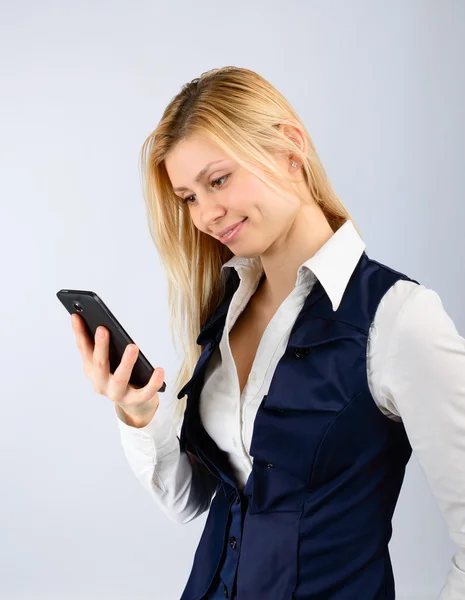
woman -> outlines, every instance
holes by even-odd
[[[172,323],[184,348],[185,360],[176,380],[176,396],[162,402],[157,393],[163,382],[163,369],[141,390],[127,384],[139,349],[131,345],[114,375],[108,372],[108,331],[93,341],[86,337],[76,314],[73,318],[78,344],[95,390],[114,401],[123,447],[133,471],[168,517],[183,524],[210,510],[181,600],[232,598],[240,600],[283,600],[287,599],[368,600],[396,598],[388,547],[391,519],[413,448],[458,548],[440,600],[465,599],[465,473],[465,344],[435,291],[367,256],[365,246],[350,216],[332,188],[305,127],[284,97],[262,77],[247,69],[228,67],[208,72],[184,86],[167,107],[158,126],[145,142],[141,153],[149,228],[167,274]]]

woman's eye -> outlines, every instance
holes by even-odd
[[[214,179],[210,182],[210,186],[215,183],[224,180],[222,184],[221,185],[230,177],[230,174],[227,174],[223,176],[215,179]],[[190,199],[194,197],[195,196],[188,196],[182,200],[183,205],[184,204],[188,203]]]

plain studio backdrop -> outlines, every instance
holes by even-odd
[[[179,600],[208,513],[181,527],[165,517],[132,473],[121,448],[113,402],[95,393],[83,370],[69,315],[54,294],[61,288],[92,289],[102,297],[155,368],[163,366],[169,399],[181,357],[171,338],[165,283],[159,258],[149,235],[138,169],[139,152],[145,138],[156,126],[167,103],[187,81],[212,68],[235,64],[259,72],[282,92],[303,119],[336,191],[361,229],[369,256],[405,273],[437,291],[462,336],[465,331],[464,299],[465,219],[465,120],[464,116],[465,0],[232,2],[229,6],[213,2],[49,1],[3,2],[0,17],[1,85],[0,187],[1,207],[1,356],[2,406],[0,422],[0,598],[7,600]],[[446,579],[454,547],[422,471],[412,455],[394,517],[390,548],[399,600],[435,600]]]

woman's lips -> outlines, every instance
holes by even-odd
[[[223,243],[228,243],[237,237],[237,236],[243,228],[246,221],[247,221],[247,217],[244,220],[237,225],[231,230],[226,234],[223,236],[219,237],[219,240]]]
[[[225,228],[224,233],[219,233],[218,236],[220,238],[227,234],[230,231],[236,227],[242,222],[246,219],[244,218],[243,220],[238,222],[233,225],[229,226],[230,227]]]

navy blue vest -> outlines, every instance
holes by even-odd
[[[395,587],[388,547],[392,532],[391,520],[412,450],[402,423],[384,416],[373,400],[368,386],[366,357],[369,329],[379,304],[386,292],[400,279],[418,282],[370,258],[363,252],[349,281],[337,311],[333,311],[329,297],[317,278],[294,324],[286,349],[277,366],[267,394],[263,397],[255,419],[250,451],[253,458],[253,467],[244,489],[238,489],[226,452],[221,451],[203,427],[199,417],[198,402],[208,362],[221,338],[230,301],[239,285],[239,277],[234,268],[229,271],[224,299],[206,322],[197,339],[202,351],[191,378],[179,392],[179,399],[186,393],[188,397],[180,438],[181,450],[193,453],[217,479],[217,487],[181,600],[194,600],[227,598],[241,600],[388,600],[395,599]]]

